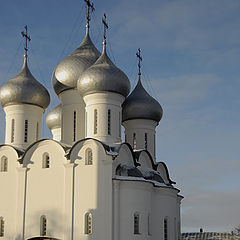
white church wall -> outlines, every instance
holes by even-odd
[[[152,224],[153,228],[152,229],[152,240],[163,240],[164,238],[164,219],[166,218],[168,223],[168,227],[167,231],[168,235],[168,239],[175,240],[179,239],[177,238],[176,237],[176,233],[177,229],[175,228],[174,219],[179,217],[178,216],[178,210],[177,206],[178,196],[177,197],[178,190],[176,189],[170,188],[166,188],[160,187],[162,188],[154,188],[152,202],[152,215],[153,219]]]
[[[85,104],[83,100],[78,91],[78,90],[74,89],[70,89],[59,94],[59,98],[62,103],[62,118],[61,137],[61,141],[67,144],[72,145],[79,140],[85,138]],[[74,136],[74,110],[76,113],[76,119],[75,138]]]
[[[6,116],[5,120],[6,124],[5,131],[5,143],[14,146],[21,148],[25,148],[27,147],[34,142],[40,139],[41,125],[41,118],[44,110],[40,107],[34,105],[26,104],[19,104],[17,105],[11,105],[4,107],[4,109]],[[27,139],[25,139],[25,122],[27,119]],[[12,119],[14,119],[14,131],[12,128]],[[12,142],[12,140],[12,133],[14,138]],[[13,131],[14,133],[11,132]]]
[[[53,140],[60,141],[61,139],[61,128],[53,128],[52,130],[51,128],[51,132],[52,134]]]
[[[17,195],[17,169],[20,165],[17,160],[18,158],[17,152],[11,147],[9,146],[1,146],[0,149],[0,161],[1,161],[3,157],[7,157],[8,162],[7,167],[7,171],[3,172],[4,171],[0,171],[0,187],[1,191],[0,198],[0,217],[3,217],[4,223],[4,231],[5,235],[4,239],[13,239],[16,235],[16,227],[17,221],[16,217]]]
[[[46,140],[34,145],[30,151],[25,155],[23,165],[25,165],[28,161],[27,167],[26,182],[25,189],[22,189],[22,192],[26,191],[25,203],[26,207],[23,219],[25,219],[24,226],[25,231],[24,236],[27,238],[40,235],[40,217],[45,214],[47,221],[47,236],[51,236],[63,238],[63,233],[71,230],[65,227],[65,217],[68,213],[64,213],[65,177],[65,171],[64,164],[66,164],[66,159],[64,156],[65,152],[59,144],[50,140]],[[45,153],[49,153],[49,168],[43,168],[43,157]]]
[[[118,200],[113,203],[118,205],[113,207],[116,212],[116,215],[120,214],[118,218],[119,225],[114,227],[115,229],[119,228],[118,236],[117,240],[132,240],[136,239],[141,240],[151,239],[151,235],[149,235],[148,226],[148,217],[151,212],[151,200],[152,184],[150,183],[139,181],[124,181],[114,180],[114,183],[119,182],[118,193]],[[134,216],[135,212],[139,214],[139,234],[134,234]],[[116,193],[116,191],[113,192]]]
[[[121,143],[121,114],[122,110],[121,105],[125,98],[121,95],[116,93],[106,92],[101,93],[97,93],[91,94],[84,96],[84,100],[86,104],[86,110],[87,118],[86,116],[87,130],[87,137],[95,138],[103,142],[112,143]],[[110,130],[110,135],[108,132],[108,110],[111,110],[110,125],[111,125]],[[94,112],[97,109],[97,131],[94,132],[95,121]]]
[[[75,163],[75,183],[74,190],[75,188],[74,201],[74,239],[97,239],[112,240],[112,156],[106,155],[105,150],[100,142],[90,139],[88,140],[84,140],[76,144],[74,147],[70,157]],[[92,214],[92,234],[88,235],[85,232],[85,215],[88,211]],[[92,149],[92,165],[86,165],[86,149]]]

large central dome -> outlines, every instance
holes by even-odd
[[[71,54],[57,65],[57,66],[53,73],[52,80],[53,87],[57,95],[64,91],[64,90],[73,89],[77,87],[77,81],[83,72],[88,68],[97,60],[100,55],[100,53],[96,48],[90,39],[88,27],[87,28],[86,34],[85,36],[79,47]]]
[[[77,86],[80,93],[83,96],[93,93],[100,92],[115,92],[120,94],[126,97],[130,90],[130,83],[128,78],[125,73],[115,66],[112,62],[107,55],[106,50],[106,46],[104,45],[102,54],[97,61],[80,76]]]

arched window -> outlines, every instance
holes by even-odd
[[[167,218],[164,218],[164,240],[168,240],[168,222]]]
[[[133,133],[133,148],[135,151],[136,147],[136,133]]]
[[[145,134],[145,140],[144,138],[145,147],[146,151],[148,148],[148,136],[146,132]]]
[[[14,137],[15,125],[15,121],[16,120],[12,119],[11,126],[11,143],[15,142],[14,141]]]
[[[26,142],[27,144],[28,140],[28,120],[25,120],[25,125],[24,138],[24,142]]]
[[[94,134],[97,134],[97,109],[94,109]]]
[[[47,226],[47,220],[45,215],[42,215],[40,218],[40,236],[46,236]]]
[[[76,111],[74,111],[73,116],[73,142],[77,141],[76,140]]]
[[[48,153],[44,153],[43,155],[42,164],[42,168],[50,168],[50,158]]]
[[[1,172],[7,172],[8,170],[8,158],[6,156],[2,156],[1,161]]]
[[[139,213],[134,213],[134,234],[140,234],[139,227]]]
[[[89,234],[88,235],[92,234],[92,214],[90,213],[86,213],[85,216],[85,234]]]
[[[108,109],[108,135],[111,135],[111,111],[112,110]]]
[[[4,235],[4,222],[5,224],[3,217],[0,217],[0,237],[3,237]]]
[[[93,163],[93,157],[92,150],[89,148],[87,148],[85,152],[85,165],[92,165]]]

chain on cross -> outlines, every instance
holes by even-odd
[[[104,26],[104,42],[106,42],[106,30],[108,29],[108,25],[106,21],[106,15],[104,12],[104,17],[102,18],[102,22]]]
[[[87,5],[86,20],[87,18],[87,26],[89,26],[89,23],[91,19],[90,16],[90,10],[93,12],[95,9],[93,3],[90,2],[90,0],[84,0]]]
[[[136,55],[138,59],[138,65],[139,71],[138,74],[140,78],[141,72],[141,63],[142,59],[141,52],[140,48],[138,48],[138,53],[137,51]]]
[[[23,30],[21,33],[22,35],[25,39],[25,48],[24,46],[25,52],[25,57],[27,58],[28,44],[28,40],[30,43],[31,39],[30,36],[28,34],[28,30],[27,25],[23,28],[25,28],[25,33]]]

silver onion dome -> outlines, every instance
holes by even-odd
[[[27,63],[27,59],[25,55],[24,62],[24,63],[20,72],[14,78],[10,80],[1,87],[0,92],[0,104],[4,107],[8,105],[22,103],[36,105],[41,107],[45,110],[47,108],[50,102],[50,96],[46,88],[35,79],[31,73],[29,69]]]
[[[122,120],[123,122],[127,120],[136,119],[149,119],[158,122],[161,120],[163,112],[161,105],[154,98],[149,95],[142,85],[140,78],[135,88],[129,96],[127,97],[122,105]]]
[[[55,69],[53,73],[52,80],[52,84],[55,91],[58,96],[62,91],[70,89],[73,89],[77,87],[77,81],[81,74],[97,60],[100,55],[100,53],[96,48],[90,39],[88,27],[87,26],[86,34],[83,40],[77,49],[66,58],[59,63]]]
[[[50,130],[55,128],[59,128],[61,127],[62,117],[62,105],[60,104],[58,105],[49,112],[46,118],[46,123],[48,127]]]
[[[95,63],[84,72],[80,77],[78,81],[77,87],[81,95],[84,96],[92,93],[101,92],[115,92],[120,94],[126,97],[129,93],[130,89],[130,83],[128,78],[125,73],[115,66],[112,62],[107,55],[105,45],[104,45],[102,54]]]

